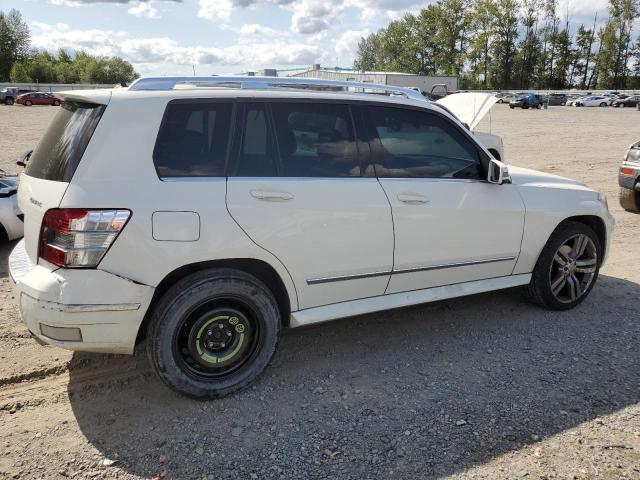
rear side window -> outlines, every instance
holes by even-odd
[[[342,177],[361,176],[349,107],[347,105],[331,104],[274,103],[272,107],[274,122],[281,162],[280,176],[287,177]]]
[[[30,158],[25,171],[26,175],[47,180],[69,182],[73,176],[106,106],[74,102],[64,102]]]
[[[453,125],[439,115],[415,110],[385,107],[369,107],[369,118],[377,137],[374,141],[373,156],[376,172],[379,177],[418,178],[460,178],[481,179],[480,159],[477,149],[473,143]]]
[[[155,146],[153,156],[154,163],[159,177],[209,177],[224,176],[225,163],[228,145],[232,110],[232,103],[205,103],[201,102],[193,103],[175,102],[168,105],[161,124]]]

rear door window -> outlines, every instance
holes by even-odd
[[[93,104],[73,102],[64,102],[30,158],[25,171],[27,175],[41,179],[65,182],[69,182],[73,176],[106,106]]]
[[[359,177],[361,173],[358,161],[358,155],[349,107],[348,105],[323,103],[316,104],[302,103],[273,103],[272,108],[276,135],[280,154],[281,168],[280,177]]]
[[[161,124],[153,154],[154,163],[159,177],[211,177],[224,176],[225,165],[229,140],[233,103],[184,102],[180,101],[168,104]]]

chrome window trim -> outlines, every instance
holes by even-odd
[[[350,280],[363,279],[396,274],[405,274],[459,267],[480,265],[484,264],[511,261],[516,260],[515,256],[497,258],[447,264],[417,267],[395,270],[378,271],[359,274],[354,274],[339,276],[314,278],[305,280],[308,285],[313,285],[327,283]]]

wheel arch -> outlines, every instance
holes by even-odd
[[[556,227],[554,231],[565,223],[571,221],[584,224],[592,229],[596,234],[601,245],[604,259],[606,253],[605,251],[607,243],[607,232],[605,223],[603,219],[596,215],[580,215],[564,218]]]
[[[144,318],[139,328],[136,343],[140,342],[144,337],[153,309],[162,296],[168,291],[170,287],[183,278],[198,271],[213,268],[228,268],[244,272],[257,278],[270,290],[277,302],[280,313],[282,327],[289,327],[292,300],[283,280],[273,266],[263,260],[252,258],[233,258],[198,262],[182,266],[174,270],[165,276],[155,289],[153,296]]]

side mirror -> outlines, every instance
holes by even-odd
[[[491,158],[489,162],[487,181],[494,184],[500,185],[504,183],[511,183],[511,178],[510,178],[507,165],[493,158]]]

